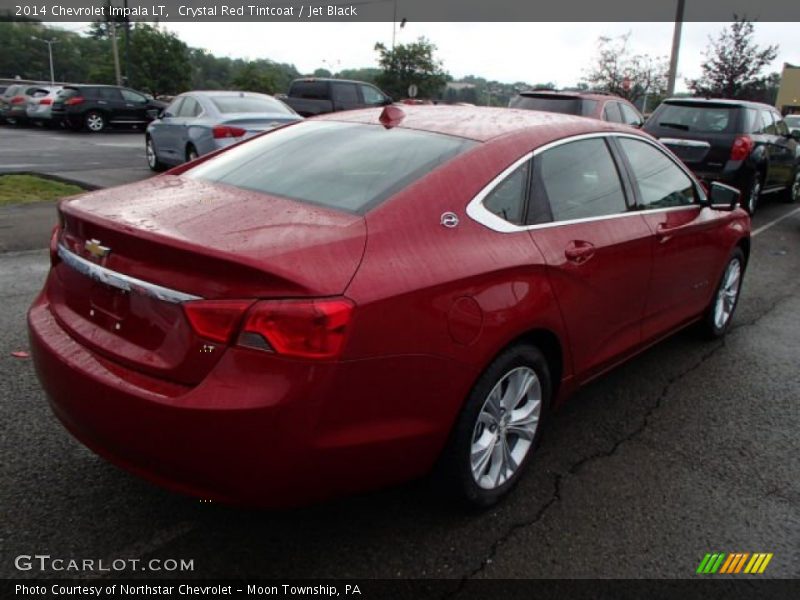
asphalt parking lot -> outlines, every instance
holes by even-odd
[[[706,552],[774,552],[766,577],[800,577],[800,470],[798,393],[800,389],[800,208],[768,200],[755,217],[752,255],[733,329],[724,341],[706,343],[689,331],[680,333],[582,390],[552,419],[531,469],[507,501],[484,513],[466,512],[436,498],[426,481],[308,508],[276,512],[231,509],[167,493],[105,463],[73,439],[50,413],[29,359],[12,357],[11,352],[27,349],[24,313],[39,289],[49,264],[45,249],[0,254],[0,454],[0,577],[57,577],[64,573],[16,570],[13,559],[22,553],[81,559],[193,559],[194,571],[168,575],[197,578],[449,578],[456,598],[463,582],[472,578],[691,578]],[[124,144],[141,139],[141,134],[113,134],[96,138]],[[130,573],[152,579],[161,573]],[[33,131],[34,139],[53,134]]]
[[[147,166],[144,147],[144,135],[141,129],[118,129],[98,134],[32,127],[16,127],[0,125],[0,173],[30,171],[60,177],[91,187],[106,187],[128,183],[149,177],[152,173]]]

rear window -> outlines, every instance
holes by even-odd
[[[786,116],[784,120],[789,127],[796,128],[800,127],[800,115],[795,115],[793,116]]]
[[[18,92],[22,87],[21,85],[10,85],[5,91],[3,95],[7,97],[9,97],[17,94]]]
[[[291,114],[291,111],[281,102],[270,97],[265,96],[261,97],[257,96],[220,96],[211,96],[211,101],[221,113],[225,114],[232,113],[280,113]]]
[[[522,109],[543,111],[582,116],[592,115],[596,108],[597,102],[593,100],[575,97],[543,96],[526,96],[520,95],[511,99],[509,107]]]
[[[715,105],[664,104],[655,116],[655,124],[662,128],[701,133],[732,133],[736,131],[739,108],[735,107]]]
[[[186,172],[187,177],[232,185],[241,188],[357,213],[366,211],[459,154],[475,146],[476,142],[456,137],[398,128],[385,129],[379,126],[336,122],[307,121],[263,135],[219,155]]]

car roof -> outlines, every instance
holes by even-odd
[[[520,109],[485,107],[442,105],[394,105],[393,109],[401,111],[405,115],[395,126],[403,128],[455,136],[483,142],[504,136],[517,134],[522,135],[532,133],[535,129],[539,134],[536,138],[542,143],[568,136],[583,133],[620,131],[645,136],[635,129],[622,125],[589,118],[542,111]],[[380,116],[386,108],[372,108],[359,110],[330,113],[313,118],[313,120],[322,120],[381,125]]]
[[[675,104],[688,105],[692,104],[703,105],[727,105],[733,107],[745,107],[765,109],[765,108],[774,109],[773,106],[763,103],[751,101],[734,99],[712,98],[678,97],[674,97],[663,100],[667,104]]]
[[[232,96],[236,97],[253,96],[263,96],[272,97],[268,94],[256,92],[229,90],[191,90],[180,95],[195,94],[205,96]]]
[[[302,77],[294,80],[290,83],[303,82],[335,82],[357,84],[365,84],[370,86],[375,87],[375,85],[368,82],[357,80],[344,79],[336,78],[312,77]]]
[[[590,99],[599,101],[612,100],[620,101],[628,103],[628,101],[621,97],[611,93],[595,90],[555,90],[544,89],[540,90],[524,90],[519,92],[519,95],[527,97],[540,97],[538,98],[554,97]]]

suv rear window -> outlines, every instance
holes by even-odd
[[[284,113],[289,114],[292,112],[282,103],[269,97],[247,96],[230,96],[220,95],[218,96],[211,96],[211,101],[221,113],[225,114],[232,113]]]
[[[536,110],[581,116],[592,115],[596,108],[597,102],[594,100],[576,97],[564,96],[531,96],[519,95],[511,99],[508,107],[531,110]]]
[[[737,118],[740,108],[735,106],[728,106],[709,104],[676,104],[664,103],[654,116],[655,124],[662,128],[701,133],[734,133],[737,128]]]
[[[475,146],[477,142],[450,136],[398,128],[386,129],[379,126],[337,122],[307,121],[277,130],[244,143],[187,171],[186,176],[321,205],[331,208],[360,213],[366,211],[459,154]]]

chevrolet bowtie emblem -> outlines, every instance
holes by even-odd
[[[105,257],[109,254],[111,250],[109,247],[103,246],[99,240],[95,239],[91,239],[86,241],[84,245],[84,249],[91,255],[95,258],[100,259]]]

